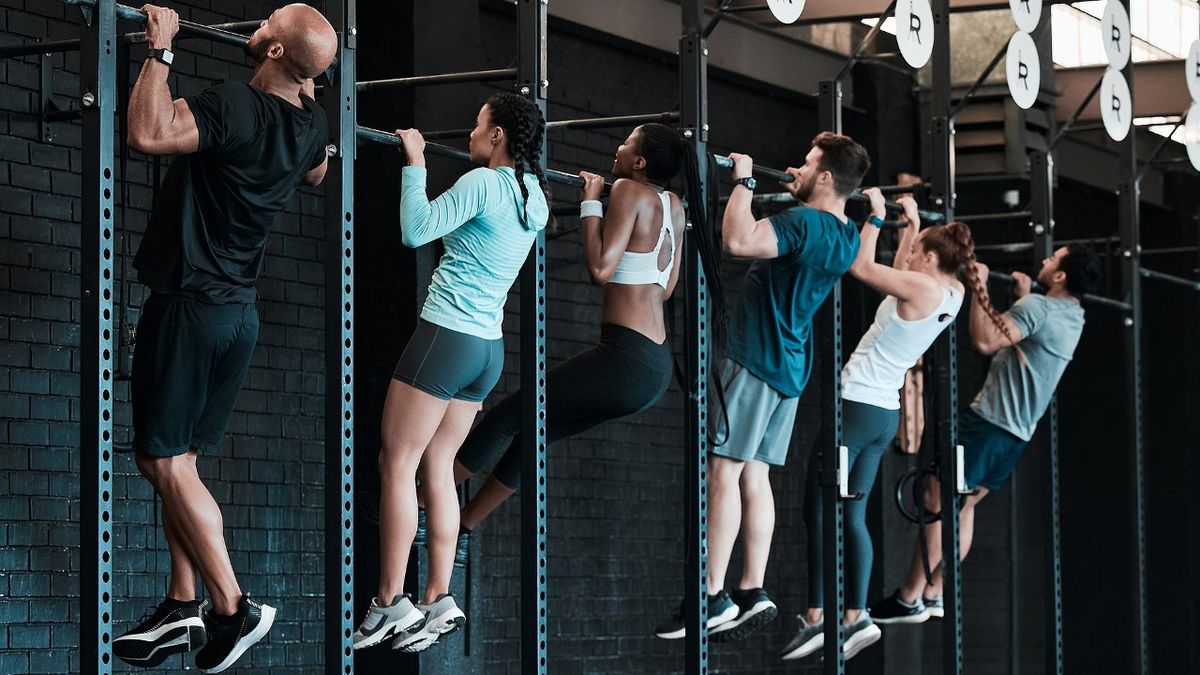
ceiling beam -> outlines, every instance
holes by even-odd
[[[1172,116],[1184,113],[1192,102],[1185,82],[1184,61],[1178,59],[1134,63],[1134,75],[1133,104],[1135,117]],[[1060,92],[1057,108],[1057,115],[1060,122],[1069,118],[1105,72],[1105,64],[1085,67],[1056,69],[1056,84]],[[1098,96],[1086,107],[1080,117],[1079,121],[1093,121],[1101,119]]]

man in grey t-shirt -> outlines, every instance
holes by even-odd
[[[1036,279],[1048,290],[1044,296],[1031,294],[1031,277],[1019,272],[1012,273],[1017,300],[996,325],[977,299],[971,304],[970,329],[973,346],[981,353],[994,356],[984,383],[968,410],[960,414],[959,441],[964,447],[966,484],[977,492],[967,497],[959,515],[961,557],[965,557],[972,543],[975,506],[991,491],[1000,490],[1015,467],[1050,402],[1059,381],[1073,355],[1084,326],[1084,313],[1078,298],[1092,291],[1101,273],[1096,257],[1084,246],[1075,244],[1057,249],[1052,257],[1045,259]],[[924,527],[929,566],[934,568],[932,584],[927,583],[921,542],[917,541],[907,583],[892,595],[871,605],[870,614],[875,623],[918,623],[942,614],[941,523],[935,522]],[[936,481],[926,490],[926,503],[936,510],[941,498]],[[980,279],[988,279],[988,266],[975,263]]]

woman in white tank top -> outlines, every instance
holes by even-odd
[[[863,190],[871,200],[872,215],[861,231],[861,247],[849,274],[885,295],[876,313],[874,321],[849,358],[842,373],[844,444],[849,448],[849,489],[865,497],[845,505],[846,611],[841,621],[847,626],[846,654],[851,656],[880,638],[880,631],[864,611],[873,553],[865,518],[868,497],[873,486],[884,449],[890,444],[897,428],[904,375],[944,330],[952,326],[963,302],[964,286],[956,277],[963,267],[973,288],[980,282],[974,277],[974,245],[969,228],[960,221],[920,231],[916,203],[910,198],[901,199],[908,225],[902,232],[892,267],[875,262],[876,245],[885,212],[883,195],[874,188]],[[805,520],[808,530],[809,607],[801,625],[798,641],[819,632],[823,581],[822,518],[818,477],[821,465],[818,451],[810,454],[805,501]]]

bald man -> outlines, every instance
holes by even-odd
[[[136,465],[162,498],[162,520],[173,566],[167,596],[150,617],[112,643],[115,655],[133,665],[153,668],[171,655],[202,647],[194,660],[203,673],[223,672],[271,629],[276,609],[250,600],[238,584],[224,540],[221,510],[197,473],[198,454],[217,452],[255,347],[258,330],[255,283],[262,267],[268,235],[279,213],[301,185],[318,185],[325,175],[327,131],[324,111],[312,100],[313,78],[330,65],[337,49],[337,35],[321,14],[308,5],[294,4],[275,11],[249,39],[246,50],[259,63],[249,83],[227,82],[185,98],[173,99],[167,84],[178,20],[176,12],[147,4],[146,36],[150,51],[128,102],[127,131],[129,147],[150,155],[176,155],[157,193],[150,220],[133,265],[150,291],[139,320],[131,386]],[[207,587],[209,601],[196,599],[196,575]]]

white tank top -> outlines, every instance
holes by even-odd
[[[890,295],[881,302],[872,325],[860,341],[842,371],[842,398],[891,410],[898,410],[900,406],[899,390],[902,388],[905,374],[928,349],[944,329],[951,325],[961,307],[963,299],[957,289],[946,287],[940,304],[931,314],[923,318],[909,321],[900,318],[897,313],[897,299]]]
[[[628,285],[637,285],[656,284],[665,289],[668,285],[675,259],[676,246],[671,219],[671,208],[669,192],[664,191],[658,195],[663,204],[663,221],[658,239],[653,250],[649,252],[638,252],[628,251],[624,252],[609,283]],[[670,241],[670,256],[664,270],[658,270],[658,260],[665,241]]]

